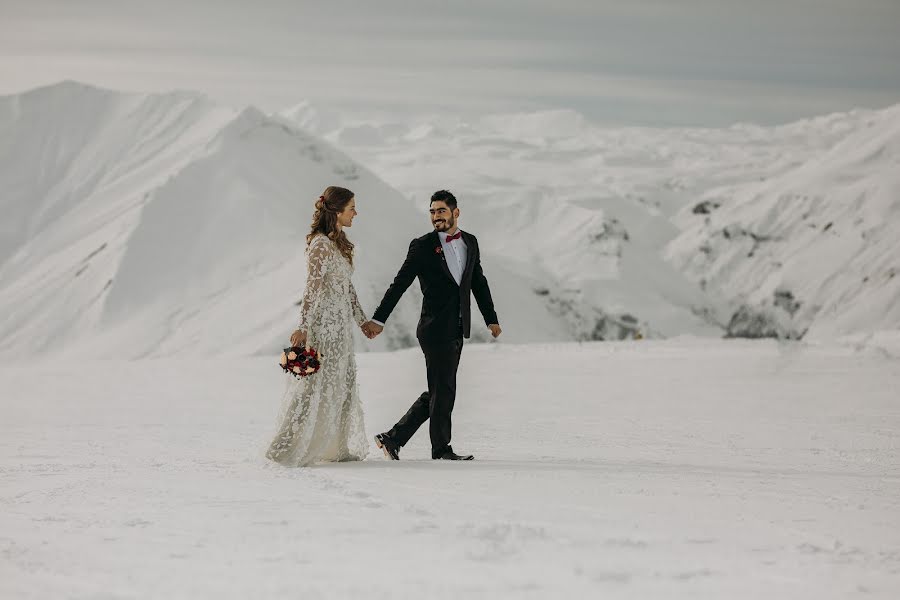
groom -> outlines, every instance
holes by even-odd
[[[430,203],[430,216],[434,231],[411,242],[406,259],[370,321],[362,327],[373,336],[380,334],[392,311],[414,279],[418,276],[423,295],[423,306],[417,329],[417,337],[426,361],[428,391],[421,394],[406,413],[391,430],[375,437],[377,446],[392,460],[399,460],[399,449],[406,444],[420,426],[429,419],[433,459],[454,460],[473,460],[473,455],[456,455],[451,446],[451,417],[456,395],[456,376],[464,339],[470,337],[471,321],[471,295],[475,296],[476,302],[494,338],[501,334],[488,283],[482,270],[477,238],[458,229],[457,222],[460,213],[454,194],[441,189],[432,195]]]

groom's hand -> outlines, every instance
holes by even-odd
[[[501,327],[497,324],[490,324],[488,326],[490,330],[493,337],[495,338],[499,337],[502,332]]]

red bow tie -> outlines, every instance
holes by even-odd
[[[448,235],[446,239],[447,244],[448,243],[461,238],[462,233],[461,231],[457,231],[457,233],[453,235]]]

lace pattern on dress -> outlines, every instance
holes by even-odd
[[[288,375],[283,398],[278,430],[266,453],[267,458],[288,466],[304,466],[320,461],[362,460],[368,453],[363,416],[357,382],[357,373],[352,334],[354,326],[360,326],[367,320],[351,280],[353,268],[331,240],[323,235],[316,235],[307,248],[307,280],[300,313],[300,329],[307,332],[307,344],[317,348],[322,353],[322,366],[319,372],[299,380]]]

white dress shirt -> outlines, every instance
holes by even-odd
[[[442,247],[443,252],[449,269],[454,279],[458,285],[461,285],[462,276],[464,272],[467,258],[467,247],[461,236],[451,242],[447,242],[448,233],[444,232],[438,232]]]

